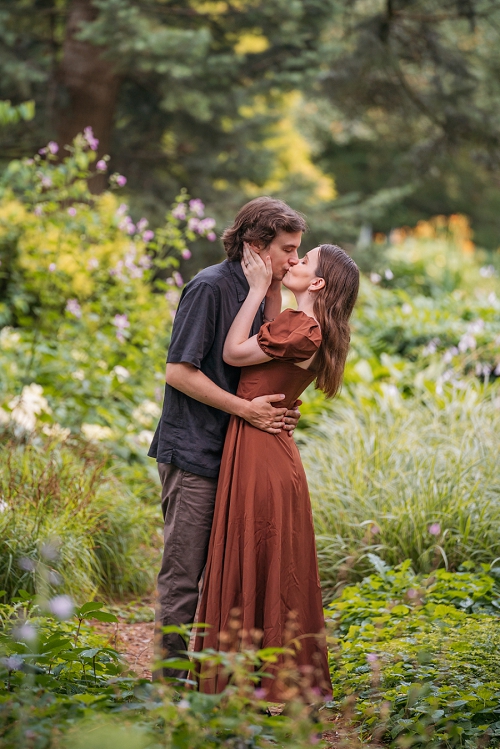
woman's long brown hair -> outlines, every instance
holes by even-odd
[[[350,342],[350,334],[349,319],[358,295],[359,285],[359,270],[355,262],[340,247],[328,244],[320,245],[319,257],[316,275],[325,280],[325,286],[317,293],[313,310],[322,332],[322,342],[313,365],[317,373],[316,387],[320,389],[329,397],[335,396],[340,389]]]

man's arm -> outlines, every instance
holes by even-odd
[[[166,380],[167,384],[188,396],[198,401],[223,411],[243,418],[255,427],[273,434],[279,434],[282,428],[290,431],[290,422],[284,422],[284,417],[287,412],[286,408],[276,408],[270,404],[284,399],[284,394],[260,396],[250,401],[237,397],[219,387],[196,367],[187,363],[168,363],[166,367]]]

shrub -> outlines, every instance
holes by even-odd
[[[351,401],[337,406],[335,413],[325,417],[303,446],[302,453],[309,481],[316,530],[320,571],[327,598],[340,581],[361,578],[369,568],[368,553],[376,553],[391,566],[409,558],[417,571],[428,571],[440,563],[453,571],[465,560],[488,563],[500,556],[500,479],[498,469],[500,438],[500,410],[494,397],[482,400],[476,390],[470,388],[450,398],[436,399],[429,396],[424,402],[391,397],[377,399],[377,406]]]
[[[145,219],[132,220],[127,205],[109,191],[99,196],[90,195],[86,182],[95,156],[93,137],[90,132],[76,138],[65,159],[57,162],[53,143],[33,159],[11,162],[0,185],[0,329],[0,419],[19,435],[40,425],[48,433],[81,433],[89,439],[106,442],[122,458],[143,458],[160,410],[164,379],[164,363],[172,317],[183,281],[177,269],[180,256],[189,252],[187,245],[199,235],[212,235],[213,219],[201,219],[203,204],[182,193],[165,216],[165,225],[152,232]],[[111,183],[119,187],[120,181],[112,175]]]

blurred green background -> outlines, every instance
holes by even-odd
[[[496,0],[239,0],[5,0],[0,3],[0,100],[35,102],[35,117],[0,132],[0,151],[3,161],[31,155],[51,139],[64,146],[89,124],[100,142],[98,155],[111,154],[111,168],[127,175],[133,217],[143,215],[156,224],[181,187],[203,199],[221,231],[247,199],[262,194],[278,195],[306,214],[312,230],[306,245],[328,240],[345,244],[351,252],[370,243],[370,237],[441,214],[463,213],[469,215],[475,244],[492,252],[498,248],[500,231],[500,7]],[[183,265],[188,275],[221,257],[221,244],[204,241]],[[104,189],[104,177],[95,177],[93,191]]]

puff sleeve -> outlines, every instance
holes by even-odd
[[[314,319],[300,311],[287,309],[270,322],[264,324],[257,335],[257,342],[264,353],[271,358],[290,362],[305,361],[314,355],[321,343],[321,333],[318,325]]]

